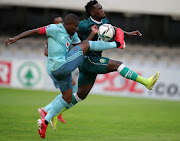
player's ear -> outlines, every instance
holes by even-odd
[[[70,24],[70,23],[68,23],[67,25],[69,28]]]
[[[91,16],[94,16],[94,12],[90,11],[92,12],[90,12]]]

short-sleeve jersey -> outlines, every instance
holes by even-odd
[[[78,26],[78,32],[81,32],[82,34],[82,38],[83,40],[88,39],[86,38],[90,35],[91,31],[91,27],[94,25],[97,25],[98,29],[102,24],[109,23],[110,23],[108,19],[106,18],[102,19],[102,20],[101,22],[97,22],[90,17],[88,19],[81,21],[80,22]],[[101,56],[102,51],[97,52],[91,51],[89,51],[85,54],[91,56],[92,56],[96,55]],[[98,39],[98,35],[96,34],[93,39],[93,41],[97,41]]]
[[[56,70],[62,66],[66,61],[65,56],[68,52],[72,43],[76,44],[81,42],[76,32],[73,36],[71,36],[69,35],[63,25],[61,23],[59,24],[52,24],[45,27],[45,31],[48,38],[48,52],[47,67],[48,73],[49,73]]]

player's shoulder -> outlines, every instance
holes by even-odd
[[[87,23],[91,21],[90,18],[90,17],[86,19],[80,21],[80,23]]]
[[[82,26],[89,26],[87,25],[91,24],[91,22],[92,22],[90,18],[83,20],[80,21],[79,25]]]
[[[105,23],[110,23],[110,22],[106,17],[102,19],[102,23],[104,24]]]
[[[60,22],[60,24],[50,24],[45,27],[47,28],[63,28],[63,26]]]

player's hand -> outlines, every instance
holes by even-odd
[[[98,30],[98,27],[95,25],[94,24],[91,28],[91,31],[95,34],[97,34]]]
[[[10,44],[14,43],[18,40],[15,38],[9,38],[5,43],[6,47]]]
[[[133,31],[129,33],[129,36],[142,36],[142,34],[137,30],[135,31]]]

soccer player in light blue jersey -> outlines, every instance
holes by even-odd
[[[47,113],[51,108],[52,106],[60,96],[59,94],[57,97],[56,95],[56,98],[47,105],[43,107],[39,108],[38,109],[39,115],[40,113],[41,118],[44,118],[47,114]],[[57,119],[63,123],[67,122],[63,119],[63,118],[61,114],[57,117],[58,116],[53,117],[56,119],[54,120],[55,119],[51,120],[55,122],[50,122],[53,129],[54,130],[56,130],[56,125]],[[54,25],[55,24],[63,23],[63,19],[58,15],[57,15],[55,16],[54,16],[52,20]],[[48,70],[48,63],[47,66],[47,71],[49,75],[52,79],[55,87],[58,89],[59,89],[59,83],[57,81]],[[76,92],[77,92],[77,85],[75,80],[73,79],[75,78],[72,78],[73,94]],[[48,40],[45,45],[45,49],[44,54],[46,56],[48,56]],[[74,44],[73,41],[72,44]]]
[[[88,50],[96,51],[100,51],[108,49],[117,48],[122,48],[120,41],[124,40],[124,35],[123,31],[119,28],[116,29],[115,41],[111,42],[93,41],[89,41],[85,40],[81,43],[72,48],[69,52],[69,49],[72,42],[79,42],[80,40],[76,33],[78,29],[79,20],[77,16],[73,14],[68,14],[65,18],[63,25],[61,23],[57,25],[55,24],[48,25],[48,26],[30,30],[24,32],[12,38],[10,38],[5,42],[6,46],[13,43],[22,38],[23,38],[39,34],[42,35],[46,35],[48,38],[48,70],[58,82],[62,95],[54,104],[45,117],[45,119],[38,119],[37,122],[39,128],[38,130],[41,138],[45,138],[47,126],[51,119],[55,116],[65,107],[72,101],[72,72],[82,63],[84,56]],[[97,26],[92,26],[91,30],[97,33],[98,29]]]

